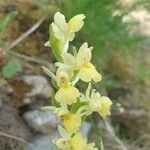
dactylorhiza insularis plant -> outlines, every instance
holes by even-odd
[[[92,82],[99,82],[102,80],[102,76],[97,71],[95,67],[91,62],[92,52],[93,47],[89,47],[86,42],[82,44],[78,51],[74,47],[73,54],[69,52],[69,42],[73,41],[75,37],[75,33],[81,29],[84,24],[83,19],[86,17],[82,14],[79,14],[70,19],[69,22],[67,22],[64,15],[57,11],[54,16],[54,22],[49,26],[50,37],[49,41],[44,44],[51,48],[55,57],[57,61],[55,64],[57,69],[54,73],[44,66],[42,67],[45,73],[52,78],[52,83],[56,90],[52,99],[56,104],[53,106],[47,106],[41,109],[45,110],[49,110],[53,112],[62,122],[62,124],[58,126],[58,130],[61,136],[61,138],[54,140],[54,144],[60,149],[65,150],[98,150],[93,142],[88,144],[86,138],[81,135],[80,130],[81,123],[85,120],[84,118],[90,115],[94,112],[96,112],[103,117],[110,115],[110,108],[112,104],[111,100],[105,96],[101,96],[100,93],[93,89],[91,87]],[[85,94],[80,92],[76,85],[80,80],[87,83],[87,89],[85,92]]]

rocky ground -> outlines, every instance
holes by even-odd
[[[0,140],[1,150],[22,150],[20,149],[29,150],[49,150],[56,149],[51,141],[58,137],[57,127],[59,122],[56,117],[52,113],[48,112],[44,112],[40,110],[41,107],[48,105],[49,101],[49,97],[51,89],[45,77],[38,75],[28,75],[23,77],[17,82],[21,82],[21,86],[19,89],[14,88],[11,84],[4,85],[0,89],[0,136],[1,136]],[[87,136],[91,127],[91,123],[84,123],[81,128],[83,135]],[[19,99],[14,95],[18,92],[24,96]],[[26,87],[31,90],[20,89]],[[14,102],[14,98],[18,102]],[[23,87],[22,85],[27,85]]]

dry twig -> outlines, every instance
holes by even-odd
[[[5,133],[4,133],[0,131],[0,136],[2,136],[8,138],[13,139],[26,144],[27,142],[33,150],[35,150],[35,149],[34,145],[20,137],[16,137],[16,136]]]
[[[36,63],[42,65],[52,68],[52,67],[49,63],[49,62],[44,60],[32,57],[19,53],[11,50],[9,50],[9,53],[16,56],[17,57],[24,59],[28,61]]]
[[[10,50],[11,49],[24,39],[38,28],[43,22],[46,18],[48,16],[46,16],[42,17],[41,19],[38,19],[40,20],[36,23],[29,29],[15,40],[9,45]]]
[[[38,22],[36,23],[29,29],[15,40],[9,45],[9,49],[8,53],[9,53],[15,56],[26,60],[27,61],[33,62],[41,65],[49,66],[51,69],[52,65],[51,67],[48,61],[47,61],[36,58],[29,56],[28,56],[24,54],[19,53],[15,51],[9,50],[13,48],[19,43],[23,40],[29,35],[37,29],[43,22],[46,18],[48,16],[42,16],[44,17],[40,18]]]

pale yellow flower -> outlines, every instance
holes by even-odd
[[[91,110],[96,112],[97,111],[98,113],[101,107],[101,95],[97,92],[93,92],[91,95],[89,102],[89,106]]]
[[[110,108],[112,104],[112,102],[108,97],[104,96],[102,96],[100,100],[101,102],[101,106],[98,112],[100,115],[104,117],[105,116],[110,115]]]
[[[101,116],[106,117],[104,116],[110,115],[110,108],[112,104],[112,102],[108,97],[104,96],[99,96],[101,95],[97,92],[92,95],[94,96],[91,96],[91,101],[90,99],[89,105],[91,110],[94,111],[98,112]]]
[[[64,54],[63,61],[64,59],[64,64],[68,65],[70,68],[70,69],[74,70],[78,70],[79,71],[78,75],[81,80],[85,82],[90,82],[91,80],[95,80],[93,81],[97,82],[101,81],[102,77],[101,76],[97,71],[94,65],[90,62],[91,60],[91,54],[92,56],[91,52],[93,48],[94,47],[89,47],[88,49],[88,44],[86,43],[84,43],[80,48],[76,56],[76,57],[68,53]]]
[[[54,141],[55,144],[59,149],[64,150],[71,150],[71,144],[70,140],[71,138],[71,134],[64,129],[63,127],[59,126],[58,125],[58,130],[60,134],[60,135],[63,137],[55,140]]]
[[[70,142],[71,140],[71,145],[73,149],[74,150],[85,150],[87,143],[86,144],[86,139],[84,139],[80,133],[76,133],[71,139]]]
[[[69,105],[71,105],[71,104],[76,102],[77,101],[77,97],[79,97],[79,93],[78,89],[74,88],[76,87],[69,86],[67,87],[61,87],[57,92],[55,96],[56,100],[61,103],[65,102]]]
[[[98,150],[95,146],[95,144],[93,143],[87,144],[87,140],[84,138],[83,137],[80,133],[76,133],[71,139],[71,145],[73,149],[74,150]]]
[[[86,43],[84,43],[80,48],[78,53],[76,57],[77,65],[77,66],[79,69],[79,77],[82,81],[86,82],[90,82],[92,79],[96,82],[101,81],[102,78],[100,74],[96,71],[95,67],[91,62],[90,64],[91,58],[91,51],[93,48],[94,47],[89,47],[88,49],[88,44]]]
[[[56,12],[54,16],[54,22],[52,24],[52,28],[55,34],[56,38],[58,38],[63,44],[64,48],[64,52],[67,52],[68,48],[69,41],[72,41],[73,40],[75,36],[75,32],[79,31],[82,27],[84,23],[83,20],[86,17],[82,14],[79,14],[75,16],[71,19],[70,19],[68,23],[67,23],[64,15],[59,12]]]
[[[71,134],[62,127],[60,125],[58,128],[59,132],[62,137],[62,138],[55,140],[55,142],[54,142],[58,148],[60,148],[62,150],[98,150],[95,146],[95,144],[93,143],[87,144],[87,140],[84,138],[83,137],[80,132],[78,132],[75,134]]]
[[[63,71],[59,71],[58,73],[57,71],[56,77],[57,85],[59,86],[59,90],[56,93],[55,98],[58,102],[63,103],[65,102],[66,103],[69,105],[71,105],[71,104],[76,102],[77,101],[77,97],[79,97],[79,93],[78,89],[72,86],[70,81],[69,76],[67,73]]]
[[[89,115],[93,112],[98,112],[101,116],[106,117],[104,116],[110,115],[110,108],[112,104],[112,102],[109,98],[105,96],[101,96],[99,92],[95,92],[97,91],[95,89],[90,92],[91,90],[91,85],[90,83],[86,91],[86,95],[84,95],[86,96],[82,95],[81,100],[84,101],[88,102],[88,105],[80,107],[80,109],[78,111],[79,114],[81,114]],[[85,113],[82,113],[83,112]]]
[[[90,143],[89,145],[88,143],[85,149],[88,150],[99,150],[97,149],[99,148],[95,147],[95,143]]]
[[[45,73],[51,77],[57,82],[57,87],[58,85],[59,89],[56,93],[55,98],[59,103],[66,103],[70,105],[73,103],[75,103],[77,101],[77,97],[79,97],[80,96],[79,91],[78,89],[71,85],[69,74],[66,69],[58,68],[57,73],[56,71],[56,76],[49,70],[45,67],[43,65],[42,67]]]
[[[94,111],[98,112],[101,116],[106,117],[104,116],[110,115],[110,107],[112,104],[112,102],[108,97],[104,96],[99,96],[101,95],[97,92],[93,92],[91,95],[91,98],[89,102],[89,106],[92,111]]]
[[[66,139],[62,138],[63,139],[58,139],[55,143],[55,144],[59,149],[64,150],[72,150],[70,142],[70,139]]]
[[[69,131],[71,133],[76,133],[78,131],[81,124],[81,119],[80,115],[76,114],[68,113],[69,114],[65,114],[63,117],[63,121],[64,125],[68,132]]]

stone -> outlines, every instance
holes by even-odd
[[[50,112],[46,111],[48,112],[37,110],[32,110],[34,111],[29,111],[24,114],[23,117],[23,118],[30,128],[34,130],[35,131],[42,132],[40,133],[46,134],[54,132],[54,130],[56,130],[58,125],[58,121],[55,115]]]
[[[49,136],[45,135],[47,136],[43,136],[34,140],[30,143],[29,142],[26,146],[25,144],[24,150],[58,150],[54,144],[52,142],[54,139],[58,137],[58,133],[55,133]]]
[[[80,128],[81,134],[85,137],[87,138],[90,131],[92,125],[90,124],[92,123],[87,122],[83,122]]]
[[[43,97],[48,98],[50,97],[51,88],[45,77],[40,75],[26,75],[22,77],[23,81],[32,86],[32,90],[28,93],[26,93],[26,96],[29,97],[39,96],[39,95]]]

